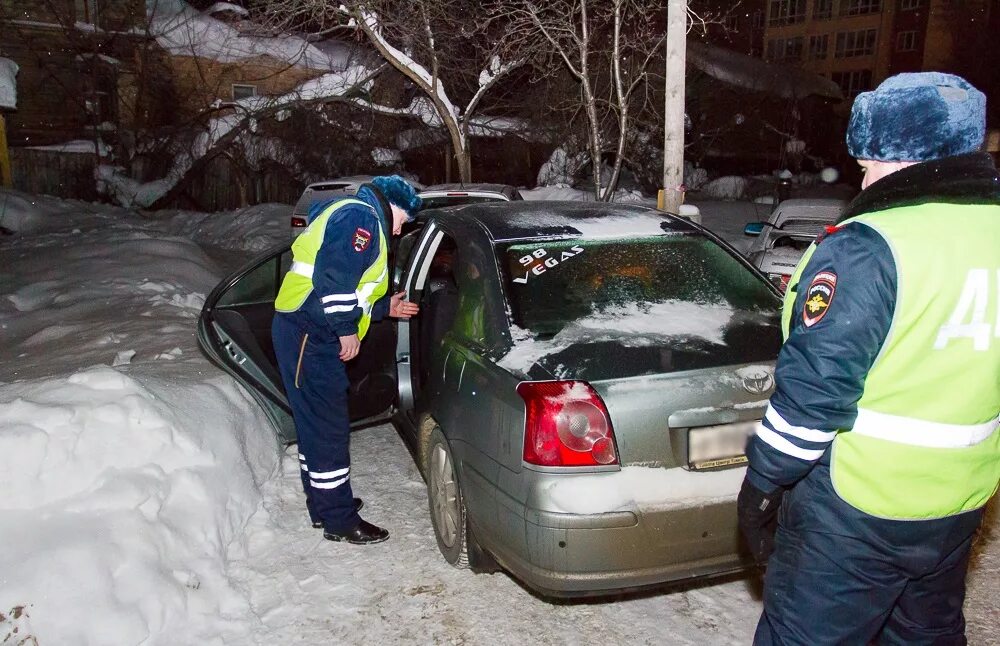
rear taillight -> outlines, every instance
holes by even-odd
[[[291,228],[304,228],[307,226],[307,222],[305,218],[296,216],[291,216]]]
[[[619,464],[612,425],[604,402],[588,383],[581,381],[552,381],[548,382],[522,382],[517,387],[517,392],[525,402],[525,432],[523,458],[529,464],[554,467],[598,466]]]
[[[769,273],[768,278],[772,284],[776,287],[783,293],[786,291],[791,275],[787,274]]]

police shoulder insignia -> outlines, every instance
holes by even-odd
[[[803,320],[807,328],[811,327],[820,322],[830,308],[835,292],[837,280],[837,275],[830,271],[822,271],[816,275],[806,291],[803,313]]]
[[[353,247],[356,252],[362,252],[367,248],[373,235],[367,230],[358,226],[354,234],[353,243]]]

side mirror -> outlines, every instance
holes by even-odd
[[[766,224],[765,222],[755,222],[747,224],[744,228],[744,234],[748,236],[759,236],[762,232]]]

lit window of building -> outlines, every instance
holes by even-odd
[[[917,48],[917,31],[902,31],[897,34],[896,51],[901,52],[915,51]]]
[[[864,29],[855,31],[843,32],[838,33],[836,37],[835,58],[847,58],[873,55],[875,52],[875,48],[877,40],[877,29]]]
[[[818,36],[810,36],[809,43],[809,60],[819,60],[827,58],[829,35],[822,35]]]
[[[257,95],[257,89],[255,85],[236,84],[232,84],[232,97],[234,101],[253,97]]]
[[[900,5],[900,9],[904,11],[917,9],[923,6],[923,0],[901,0]]]
[[[881,0],[842,0],[840,8],[840,14],[849,16],[870,14],[882,12],[882,4]]]
[[[771,61],[784,62],[798,61],[802,60],[803,50],[803,37],[793,37],[791,38],[778,38],[768,41],[767,48],[767,59]]]
[[[833,72],[831,76],[831,80],[838,84],[846,97],[851,98],[856,96],[861,92],[872,89],[872,70],[856,70],[848,72]]]
[[[769,0],[768,26],[775,26],[798,23],[805,21],[806,13],[807,0]]]
[[[833,14],[833,10],[834,0],[815,0],[813,15],[813,19],[820,20],[830,19]]]

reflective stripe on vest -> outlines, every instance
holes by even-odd
[[[859,408],[856,422],[851,430],[852,433],[909,445],[936,448],[962,448],[978,445],[991,436],[1000,426],[1000,420],[994,419],[981,424],[967,425],[941,423],[878,412],[870,409]]]
[[[314,271],[314,265],[312,264],[300,261],[294,261],[290,267],[289,271],[307,278],[311,279]]]

